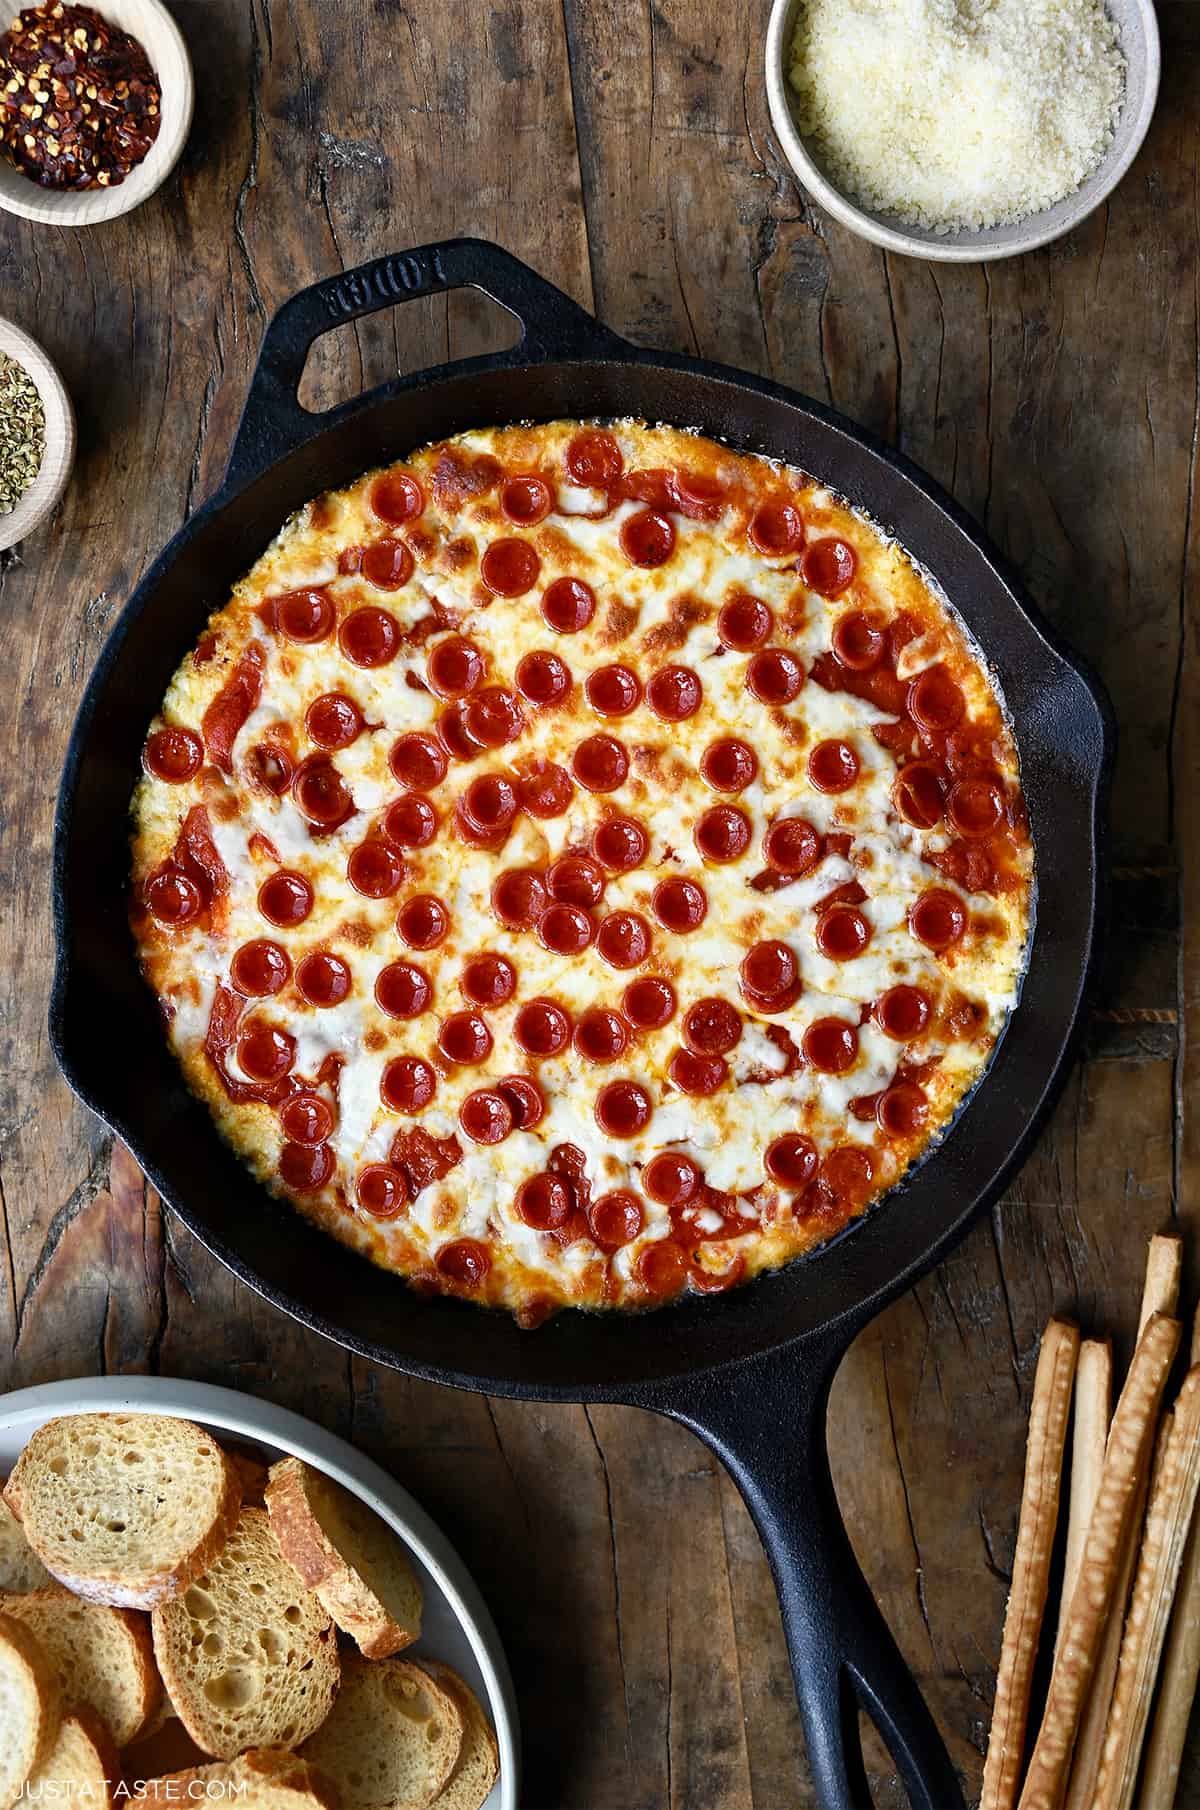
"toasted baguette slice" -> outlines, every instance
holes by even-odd
[[[292,1456],[271,1466],[265,1500],[281,1550],[342,1631],[352,1635],[364,1656],[374,1659],[388,1658],[420,1637],[423,1595],[404,1548],[392,1530],[359,1498]]]
[[[158,1798],[171,1803],[222,1800],[236,1804],[242,1810],[339,1810],[339,1801],[333,1784],[314,1767],[283,1748],[253,1749],[230,1761],[209,1764],[145,1781],[145,1800],[151,1804]]]
[[[47,1586],[53,1580],[30,1546],[20,1522],[5,1502],[0,1497],[0,1594],[22,1594]]]
[[[499,1754],[494,1732],[476,1695],[459,1675],[443,1664],[422,1658],[420,1667],[453,1699],[463,1717],[464,1733],[459,1758],[448,1782],[436,1800],[432,1810],[481,1810],[491,1792],[499,1773]]]
[[[215,1562],[177,1598],[155,1609],[152,1619],[154,1646],[166,1688],[184,1727],[205,1753],[230,1760],[249,1747],[297,1745],[326,1718],[338,1687],[339,1659],[334,1625],[315,1598],[305,1591],[291,1566],[282,1557],[265,1511],[248,1507]]]
[[[67,1416],[50,1421],[29,1440],[5,1488],[5,1500],[20,1520],[30,1544],[47,1569],[75,1594],[93,1602],[148,1610],[175,1595],[211,1563],[237,1519],[242,1489],[235,1467],[208,1433],[191,1422],[166,1416],[116,1413]]]
[[[44,1762],[30,1781],[27,1795],[33,1803],[56,1798],[66,1800],[69,1804],[86,1806],[86,1810],[112,1810],[119,1774],[118,1753],[100,1717],[88,1706],[80,1705],[72,1708],[61,1723],[57,1740]]]
[[[95,1709],[118,1748],[125,1745],[141,1732],[158,1706],[161,1687],[154,1661],[147,1618],[129,1610],[84,1602],[57,1584],[40,1591],[0,1599],[0,1609],[31,1629],[57,1668],[64,1701],[82,1702]]]
[[[332,1779],[346,1810],[427,1810],[448,1783],[463,1742],[463,1717],[453,1699],[418,1666],[399,1659],[371,1662],[349,1654],[344,1659],[342,1685],[330,1716],[299,1751]]]
[[[5,1810],[16,1801],[50,1749],[58,1733],[61,1716],[61,1689],[56,1667],[32,1631],[14,1618],[0,1614],[0,1804]]]

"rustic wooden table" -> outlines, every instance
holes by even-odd
[[[798,387],[900,445],[989,527],[1045,609],[1107,678],[1123,732],[1115,793],[1115,929],[1109,975],[1085,1052],[1051,1128],[1008,1197],[940,1270],[862,1335],[834,1393],[832,1441],[839,1492],[863,1563],[972,1790],[978,1786],[1012,1548],[1036,1338],[1053,1308],[1129,1343],[1145,1236],[1189,1212],[1200,1164],[1200,1116],[1188,1110],[1199,1062],[1188,1016],[1200,1014],[1200,818],[1191,793],[1200,778],[1200,510],[1194,509],[1200,404],[1200,5],[1166,0],[1164,91],[1148,145],[1117,196],[1066,242],[1014,263],[956,268],[886,257],[816,214],[783,166],[769,127],[761,71],[766,6],[715,0],[437,0],[177,0],[197,74],[197,121],[181,167],[150,205],[113,225],[68,234],[6,218],[0,228],[1,308],[41,338],[63,371],[80,415],[79,467],[53,523],[0,565],[4,740],[0,1158],[5,1239],[3,1386],[102,1371],[171,1373],[232,1383],[305,1412],[379,1456],[440,1518],[483,1584],[506,1640],[521,1698],[529,1766],[523,1802],[563,1810],[775,1810],[810,1803],[802,1741],[768,1569],[744,1508],[705,1450],[682,1431],[625,1409],[546,1408],[464,1397],[375,1369],[309,1337],[232,1280],[181,1230],[56,1075],[44,1025],[52,955],[47,889],[53,795],[68,728],[97,649],[149,559],[219,481],[267,315],[302,283],[372,255],[458,232],[498,239],[634,340],[714,356]],[[400,309],[326,338],[308,373],[308,399],[324,404],[395,372],[506,343],[507,317],[468,295]],[[882,1803],[897,1801],[885,1755],[870,1747]],[[120,1026],[96,1026],[120,1061]]]

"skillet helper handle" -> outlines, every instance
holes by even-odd
[[[268,324],[225,478],[225,489],[235,491],[312,435],[346,407],[356,408],[367,396],[322,414],[303,409],[296,396],[310,347],[322,333],[408,300],[464,288],[477,288],[513,314],[522,327],[521,341],[507,352],[487,357],[488,366],[527,365],[610,352],[624,344],[563,292],[498,245],[479,239],[455,238],[384,256],[311,285],[285,302]],[[428,373],[417,373],[368,393],[372,397],[426,380]]]
[[[858,1729],[859,1707],[872,1718],[891,1754],[914,1810],[964,1810],[962,1789],[936,1725],[861,1573],[841,1518],[831,1478],[825,1435],[827,1405],[835,1367],[825,1357],[806,1369],[806,1353],[794,1349],[786,1355],[773,1354],[669,1388],[646,1402],[692,1429],[721,1459],[741,1491],[762,1538],[775,1580],[817,1797],[823,1810],[872,1810]]]

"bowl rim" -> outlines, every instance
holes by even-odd
[[[0,1395],[0,1428],[29,1436],[52,1417],[101,1412],[156,1413],[189,1420],[298,1456],[348,1488],[390,1524],[432,1576],[468,1642],[483,1677],[500,1753],[499,1810],[517,1810],[520,1761],[520,1731],[514,1687],[499,1633],[475,1581],[451,1543],[426,1510],[387,1471],[346,1442],[305,1417],[250,1394],[219,1386],[171,1376],[65,1378]]]
[[[1024,254],[1064,237],[1105,202],[1127,173],[1142,146],[1155,110],[1161,75],[1161,41],[1153,0],[1132,0],[1142,27],[1146,53],[1145,80],[1140,104],[1129,137],[1116,157],[1107,152],[1096,172],[1103,177],[1079,211],[1051,225],[1044,222],[1048,210],[1040,210],[1005,230],[1013,237],[986,243],[964,243],[959,235],[923,237],[889,225],[849,199],[831,183],[812,158],[795,123],[790,104],[786,70],[788,26],[796,0],[773,0],[765,41],[765,77],[770,115],[780,146],[794,176],[820,206],[851,231],[888,251],[936,262],[957,263],[989,262]]]
[[[185,39],[177,21],[162,0],[125,0],[155,19],[155,31],[165,39],[170,39],[177,58],[178,81],[162,91],[160,132],[146,157],[122,183],[106,190],[45,190],[5,162],[4,173],[16,178],[19,186],[12,190],[0,182],[0,210],[42,225],[75,228],[101,225],[137,208],[161,188],[177,164],[191,128],[195,99],[194,71]],[[124,24],[123,29],[133,31],[131,24]],[[104,0],[97,9],[104,13]]]
[[[40,343],[7,317],[0,316],[0,349],[27,371],[37,388],[43,404],[45,420],[45,443],[39,471],[10,513],[0,516],[0,551],[10,549],[40,525],[56,506],[64,491],[73,466],[76,443],[76,425],[73,407],[62,377]]]

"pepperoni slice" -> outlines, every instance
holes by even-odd
[[[264,741],[248,750],[245,765],[247,781],[252,788],[280,797],[287,793],[293,782],[295,770],[292,760],[285,750]]]
[[[707,914],[707,897],[703,888],[693,881],[680,877],[674,877],[661,881],[655,888],[651,902],[654,913],[662,927],[677,934],[686,934],[698,928]]]
[[[480,752],[480,745],[469,731],[467,717],[471,699],[453,701],[438,717],[436,727],[440,743],[453,759],[466,762],[474,760]]]
[[[484,1019],[477,1012],[461,1012],[452,1014],[442,1021],[438,1035],[438,1047],[447,1060],[465,1066],[473,1066],[485,1060],[492,1047],[492,1035]]]
[[[255,998],[272,996],[280,991],[290,978],[292,970],[289,958],[279,945],[266,939],[259,939],[243,945],[236,952],[231,963],[230,978],[237,991],[246,996]]]
[[[835,905],[823,912],[817,922],[815,935],[818,948],[827,959],[840,962],[848,961],[861,955],[871,940],[872,926],[862,913],[848,905]]]
[[[652,1158],[642,1171],[642,1185],[652,1200],[669,1207],[680,1207],[694,1198],[702,1183],[702,1172],[693,1159],[685,1154],[673,1151],[664,1151]]]
[[[328,752],[350,746],[364,729],[364,719],[357,705],[344,693],[321,694],[308,708],[305,718],[305,727],[310,740]]]
[[[388,809],[384,818],[384,832],[387,838],[399,848],[422,848],[431,844],[437,834],[438,822],[437,814],[429,799],[415,792],[408,792],[394,802]]]
[[[539,1088],[525,1076],[510,1076],[502,1079],[496,1083],[496,1091],[502,1096],[509,1107],[514,1127],[521,1130],[532,1130],[544,1117],[545,1103]]]
[[[596,951],[609,966],[621,970],[629,969],[637,966],[647,958],[651,944],[651,930],[645,919],[638,913],[626,910],[617,910],[608,913],[601,921],[596,934]]]
[[[400,646],[400,631],[395,617],[381,607],[365,606],[354,610],[344,618],[339,629],[338,640],[342,653],[354,665],[368,669],[377,668],[389,663],[395,656]]]
[[[698,674],[690,667],[671,665],[660,669],[651,678],[646,688],[646,700],[651,710],[663,721],[677,722],[689,719],[699,710],[703,697],[703,688]]]
[[[529,591],[537,581],[541,568],[541,559],[535,548],[527,541],[515,537],[493,541],[485,551],[480,564],[480,575],[484,584],[493,594],[508,598],[520,596]]]
[[[764,1153],[764,1168],[769,1177],[787,1187],[798,1189],[806,1187],[815,1179],[818,1166],[818,1155],[813,1142],[801,1133],[787,1133],[773,1140]]]
[[[145,885],[146,904],[152,915],[161,925],[173,928],[180,927],[193,920],[200,914],[204,902],[199,888],[196,883],[180,870],[171,866],[164,866],[152,875]]]
[[[424,1013],[431,1003],[433,991],[429,978],[420,967],[402,960],[386,965],[380,972],[375,982],[374,997],[379,1007],[386,1015],[401,1020],[414,1018]]]
[[[381,1097],[384,1104],[398,1112],[410,1114],[423,1110],[432,1100],[436,1091],[436,1075],[431,1065],[421,1057],[401,1056],[390,1061],[384,1069],[381,1081]]]
[[[554,1000],[539,998],[528,1002],[517,1011],[513,1026],[513,1037],[519,1047],[532,1057],[540,1058],[556,1056],[566,1048],[571,1036],[571,1023],[567,1014]]]
[[[187,728],[167,727],[152,733],[146,742],[143,754],[143,763],[147,772],[168,783],[183,783],[195,776],[203,763],[203,745],[199,736]]]
[[[929,1023],[932,1009],[927,995],[920,989],[907,985],[898,985],[886,991],[876,1002],[873,1015],[881,1031],[897,1041],[908,1042],[920,1036]]]
[[[876,1110],[876,1117],[881,1129],[891,1137],[906,1138],[914,1136],[924,1128],[929,1116],[929,1104],[920,1087],[910,1082],[896,1082],[880,1095]]]
[[[359,1207],[373,1218],[386,1220],[398,1216],[407,1204],[409,1195],[408,1185],[403,1175],[389,1164],[377,1163],[365,1166],[359,1173],[356,1183],[356,1196]]]
[[[426,664],[426,676],[431,689],[440,697],[450,699],[466,695],[477,688],[483,676],[484,666],[483,657],[472,642],[463,637],[453,636],[437,643],[429,652]]]
[[[719,613],[716,626],[719,639],[727,649],[737,652],[749,652],[766,642],[772,631],[774,620],[772,612],[766,603],[748,593],[740,593],[725,603]]]
[[[593,832],[591,846],[596,860],[607,870],[617,873],[630,871],[643,863],[649,848],[649,837],[643,826],[635,820],[627,818],[616,818],[600,824]]]
[[[518,762],[518,787],[523,808],[532,816],[540,820],[552,819],[563,814],[567,810],[574,795],[574,787],[569,774],[559,765],[537,757],[524,762]]]
[[[626,1190],[618,1190],[606,1194],[589,1204],[586,1213],[587,1222],[594,1242],[605,1252],[614,1252],[638,1237],[643,1227],[644,1217],[642,1206],[636,1195]]]
[[[595,927],[585,911],[572,905],[553,903],[541,914],[536,926],[538,938],[544,948],[553,953],[565,956],[577,955],[590,945]]]
[[[692,1005],[685,1014],[682,1027],[683,1038],[688,1047],[697,1054],[723,1057],[735,1048],[742,1035],[742,1019],[736,1008],[730,1001],[718,996],[704,998]]]
[[[758,773],[758,760],[752,749],[742,740],[730,737],[711,742],[705,750],[700,763],[700,774],[705,783],[714,791],[730,794],[738,794],[752,783]]]
[[[516,816],[519,806],[518,794],[512,782],[502,774],[488,773],[476,777],[467,788],[461,800],[461,808],[472,825],[486,834],[501,833],[508,830]]]
[[[552,863],[547,873],[547,886],[551,898],[561,903],[589,909],[598,903],[603,893],[605,882],[604,873],[598,864],[587,856],[568,854],[560,857]]]
[[[253,1081],[268,1082],[280,1079],[290,1071],[295,1058],[295,1038],[274,1026],[255,1023],[245,1030],[237,1045],[238,1062],[245,1075]]]
[[[545,909],[548,897],[545,882],[540,873],[530,868],[506,870],[498,875],[492,886],[490,895],[492,909],[501,924],[510,929],[527,929],[533,927]]]
[[[323,828],[333,828],[353,813],[353,801],[338,770],[326,755],[314,755],[305,760],[296,772],[292,785],[292,796],[299,810],[309,822]]]
[[[397,932],[409,947],[423,951],[434,947],[443,940],[447,932],[449,920],[446,908],[435,895],[421,894],[408,899],[401,907],[396,920]]]
[[[969,840],[986,838],[999,828],[1004,816],[1004,798],[999,786],[992,781],[980,778],[966,778],[958,781],[953,787],[946,802],[946,812],[950,822],[961,836]]]
[[[574,1046],[579,1054],[592,1063],[605,1064],[617,1059],[626,1051],[629,1039],[627,1026],[617,1013],[602,1007],[594,1007],[585,1011],[576,1023],[574,1034]]]
[[[965,707],[965,699],[960,688],[943,665],[939,663],[927,668],[913,680],[908,690],[906,706],[908,713],[920,727],[933,732],[943,732],[953,727],[962,717]]]
[[[673,1297],[681,1291],[688,1276],[688,1259],[679,1244],[672,1238],[662,1238],[646,1246],[640,1253],[636,1262],[636,1270],[639,1279],[650,1294],[661,1299]]]
[[[517,666],[514,677],[517,689],[526,700],[537,708],[548,708],[560,703],[570,694],[572,683],[570,670],[560,657],[548,651],[537,650],[524,656]]]
[[[821,1164],[822,1178],[837,1200],[861,1204],[870,1192],[874,1173],[873,1161],[867,1151],[855,1146],[840,1146],[829,1152]]]
[[[624,1139],[636,1136],[649,1124],[653,1114],[653,1103],[647,1090],[639,1083],[629,1080],[619,1080],[607,1084],[600,1090],[595,1103],[595,1118],[601,1130],[611,1137]]]
[[[260,913],[272,923],[281,928],[294,927],[305,920],[313,909],[314,895],[312,887],[302,875],[290,870],[281,869],[264,880],[258,892],[257,902]]]
[[[323,1097],[313,1092],[304,1091],[292,1095],[281,1105],[279,1114],[281,1127],[287,1139],[296,1144],[310,1146],[323,1144],[333,1130],[334,1118],[332,1109]]]
[[[410,474],[402,472],[388,472],[374,481],[369,494],[370,507],[377,518],[393,526],[400,526],[421,516],[426,506],[424,493],[418,480]]]
[[[540,606],[543,618],[550,628],[559,634],[571,634],[579,632],[592,620],[596,606],[596,599],[592,588],[582,580],[572,577],[562,577],[552,582],[543,593]]]
[[[845,791],[854,785],[860,770],[859,757],[849,744],[839,739],[831,738],[818,743],[810,753],[808,764],[809,779],[816,789],[827,794],[837,794]]]
[[[333,1173],[335,1165],[334,1153],[326,1142],[311,1146],[295,1142],[284,1143],[280,1152],[279,1163],[280,1179],[294,1192],[304,1194],[316,1192],[325,1185]]]
[[[792,701],[798,694],[804,682],[804,670],[798,659],[788,650],[776,647],[765,647],[752,656],[746,668],[746,686],[753,696],[768,706],[779,707]]]
[[[516,988],[516,971],[512,962],[502,955],[488,952],[475,956],[464,967],[460,980],[460,987],[465,997],[474,1005],[494,1007],[505,1003],[512,998]]]
[[[464,718],[467,733],[481,748],[496,749],[514,740],[520,735],[524,722],[524,717],[518,698],[505,687],[489,686],[475,693],[466,704]]]
[[[680,1048],[673,1055],[668,1067],[668,1076],[673,1085],[681,1092],[693,1097],[706,1097],[716,1092],[728,1078],[728,1066],[722,1057],[702,1055]]]
[[[777,499],[765,502],[758,507],[749,524],[748,534],[753,546],[766,558],[780,558],[796,551],[802,544],[804,537],[804,524],[799,509],[785,500]]]
[[[967,910],[958,896],[944,889],[932,888],[922,893],[910,909],[908,917],[909,928],[913,936],[936,953],[944,952],[959,942],[965,933],[967,922]]]
[[[405,865],[396,848],[389,842],[380,837],[372,837],[357,846],[350,854],[347,865],[347,876],[355,890],[365,897],[375,899],[391,896],[398,888],[405,873]]]
[[[726,1251],[723,1267],[716,1269],[710,1267],[710,1255],[713,1248],[710,1244],[694,1254],[688,1268],[688,1280],[692,1288],[702,1294],[721,1292],[738,1284],[744,1278],[746,1267],[744,1258],[739,1251],[731,1255]],[[721,1252],[724,1247],[716,1246],[717,1251]]]
[[[389,755],[389,766],[397,782],[407,788],[419,791],[431,790],[444,779],[448,765],[446,753],[433,737],[419,732],[410,732],[399,737],[393,745]]]
[[[885,637],[882,631],[866,614],[852,610],[841,617],[832,634],[832,648],[835,659],[845,669],[856,672],[868,672],[879,664],[885,650]]]
[[[618,663],[599,668],[590,673],[585,683],[585,692],[589,705],[599,715],[610,718],[622,717],[630,713],[641,699],[641,686],[637,675],[627,666]]]
[[[643,468],[627,475],[622,486],[622,493],[629,498],[643,503],[662,513],[680,505],[672,474],[667,468]]]
[[[574,1207],[574,1196],[569,1182],[559,1175],[543,1172],[530,1177],[518,1189],[514,1203],[517,1214],[527,1224],[539,1230],[552,1231],[564,1225]]]
[[[751,822],[743,811],[731,805],[719,805],[706,810],[695,825],[694,838],[697,849],[704,860],[719,864],[725,864],[738,860],[749,846],[751,838]]]
[[[232,751],[238,735],[260,700],[263,680],[263,651],[258,643],[252,642],[241,656],[229,678],[204,711],[201,726],[202,736],[211,761],[226,774],[232,773]]]
[[[801,990],[799,966],[795,953],[789,945],[777,939],[766,939],[754,944],[743,959],[739,973],[742,992],[760,1010],[771,1012],[783,1010],[794,1002]]]
[[[893,800],[897,810],[906,821],[918,828],[929,829],[941,821],[943,810],[943,787],[937,770],[931,763],[920,761],[907,762],[898,775],[893,790]]]
[[[461,1239],[444,1246],[438,1251],[435,1261],[438,1271],[448,1279],[467,1287],[477,1287],[483,1282],[491,1268],[491,1256],[486,1246],[477,1240]]]
[[[803,580],[810,589],[827,598],[835,598],[845,591],[853,579],[857,568],[857,559],[853,549],[847,542],[835,537],[826,537],[809,544],[802,557],[800,569]]]
[[[296,983],[305,1000],[315,1007],[324,1008],[340,1004],[349,994],[352,982],[350,969],[342,959],[325,951],[315,951],[304,957],[296,968]]]
[[[799,877],[813,869],[822,857],[822,844],[820,836],[811,823],[800,817],[777,818],[768,828],[762,843],[763,855],[768,867],[777,872]]]
[[[506,518],[515,525],[527,527],[537,525],[550,513],[553,499],[549,485],[537,475],[527,474],[510,478],[501,486],[500,507]]]
[[[314,588],[293,590],[269,600],[270,611],[275,627],[290,641],[304,645],[314,644],[326,640],[332,632],[335,624],[335,608],[324,590]]]
[[[604,734],[597,734],[586,738],[577,745],[572,761],[572,769],[575,779],[588,791],[602,794],[614,791],[623,784],[628,775],[629,759],[626,749],[619,740]]]
[[[652,569],[662,566],[670,557],[674,549],[676,538],[675,529],[668,516],[648,508],[627,517],[620,527],[619,539],[622,550],[629,562],[644,569]]]
[[[412,576],[415,562],[411,551],[403,540],[396,538],[384,538],[373,542],[364,549],[360,568],[362,576],[376,589],[390,592],[402,588]]]
[[[477,1089],[466,1096],[459,1109],[459,1122],[465,1134],[475,1143],[486,1146],[498,1144],[510,1134],[513,1128],[513,1116],[508,1103],[497,1089]]]
[[[637,1029],[647,1030],[660,1028],[666,1025],[674,1015],[677,1003],[674,989],[668,981],[656,976],[643,976],[629,983],[622,996],[622,1009],[627,1020]]]
[[[584,488],[607,489],[616,484],[624,470],[622,454],[617,442],[611,434],[601,430],[587,430],[574,435],[566,450],[565,461],[567,471],[576,484]]]
[[[858,1055],[858,1035],[856,1027],[844,1020],[831,1016],[814,1020],[805,1031],[802,1041],[803,1053],[810,1066],[819,1072],[833,1074],[845,1073],[854,1066]]]

